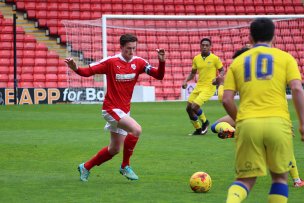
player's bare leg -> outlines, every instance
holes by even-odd
[[[133,118],[129,116],[124,116],[126,117],[121,118],[119,122],[118,123],[118,128],[120,128],[128,132],[128,134],[125,139],[124,142],[123,160],[122,163],[120,170],[119,170],[122,175],[131,180],[138,180],[138,177],[134,172],[130,166],[130,158],[132,155],[137,142],[142,131],[141,127]]]
[[[110,143],[108,147],[108,150],[110,154],[114,156],[120,152],[120,150],[121,146],[125,139],[125,136],[122,135],[114,132],[111,132],[111,136]]]

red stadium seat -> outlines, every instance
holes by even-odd
[[[46,81],[49,82],[57,82],[57,78],[58,80],[57,75],[58,74],[53,74],[49,73],[51,74],[46,74]]]
[[[69,5],[69,10],[76,11],[80,11],[80,4],[78,3],[75,2],[77,1],[73,1],[73,3]]]
[[[265,13],[265,9],[264,6],[256,6],[255,9],[257,14],[264,14]]]
[[[7,67],[9,69],[9,73],[12,74],[14,74],[14,66],[12,65]],[[17,68],[17,74],[21,74],[21,69],[18,65]]]
[[[36,82],[45,82],[46,81],[46,77],[45,74],[34,74],[34,76],[33,81]]]
[[[20,81],[23,82],[33,82],[33,74],[32,74],[24,73],[26,74],[21,74],[20,77]]]
[[[41,9],[37,10],[36,14],[36,18],[41,19],[46,19],[47,18],[47,14],[46,10],[41,10],[43,9],[39,10]]]
[[[229,5],[225,7],[226,14],[228,15],[232,15],[236,14],[235,9],[235,7],[231,5]]]
[[[45,58],[36,58],[35,61],[35,66],[46,66],[47,64],[47,62]]]
[[[47,46],[43,43],[37,43],[36,50],[48,50]]]
[[[8,88],[8,86],[7,82],[1,82],[0,80],[0,88]]]
[[[97,3],[98,4],[91,4],[91,11],[96,12],[98,12],[102,11],[101,4]]]
[[[6,42],[12,42],[14,38],[12,37],[15,37],[11,34],[4,34],[0,35],[0,37],[1,41]]]
[[[23,53],[24,57],[27,58],[31,58],[32,59],[36,57],[37,55],[35,51],[33,50],[24,50]]]
[[[57,82],[45,82],[45,87],[50,88],[57,88],[58,87]]]
[[[267,14],[275,14],[275,8],[272,6],[264,6],[265,10],[266,12],[267,10]]]
[[[285,6],[285,13],[288,14],[294,14],[295,12],[295,10],[293,6]]]
[[[226,13],[225,6],[221,5],[219,5],[215,7],[216,13],[218,15],[224,15]]]
[[[1,74],[0,72],[0,82],[8,82],[9,80],[8,74]]]
[[[80,19],[80,12],[78,11],[71,11],[70,14],[70,19],[72,20],[76,20]]]
[[[3,66],[8,66],[13,65],[14,61],[13,63],[13,58],[0,58],[0,65]]]
[[[195,14],[196,10],[194,5],[185,5],[185,12],[188,14]]]
[[[110,4],[106,4],[101,6],[101,11],[104,13],[113,11],[112,10],[112,5]]]
[[[94,11],[92,12],[91,13],[91,18],[93,19],[97,19],[101,17],[102,15],[103,14],[99,11]]]
[[[263,0],[263,5],[268,6],[273,6],[274,5],[273,0]]]
[[[13,49],[13,45],[12,42],[1,42],[0,45],[0,50],[12,50]],[[23,46],[23,43],[22,44]]]
[[[43,10],[47,10],[47,3],[45,2],[38,2],[37,1],[36,6],[37,11]]]
[[[21,69],[22,74],[33,74],[33,70],[34,72],[33,67],[34,66],[24,66],[23,64],[23,67]]]
[[[285,10],[283,6],[275,6],[275,10],[276,14],[285,14]]]
[[[35,50],[36,47],[36,43],[32,42],[25,42],[24,45],[24,49],[31,50]]]
[[[298,6],[294,7],[295,9],[295,13],[298,14],[303,14],[304,12],[304,6],[302,5],[303,6]]]
[[[89,11],[82,11],[80,14],[80,19],[83,20],[87,20],[91,19],[91,12]]]
[[[10,72],[9,68],[10,67],[6,66],[0,64],[0,74],[9,74]]]
[[[57,53],[58,52],[56,52],[52,50],[51,49],[48,53],[47,51],[47,57],[48,59],[52,58],[53,59],[57,59],[58,62],[58,57],[59,57]]]
[[[26,10],[35,10],[36,8],[36,3],[34,2],[26,2],[25,0],[24,7]]]
[[[47,13],[47,19],[57,19],[58,17],[58,11],[56,10],[49,10]]]
[[[30,88],[34,87],[33,82],[20,82],[19,84],[21,88]]]
[[[45,50],[40,50],[33,52],[35,53],[35,57],[38,58],[43,58],[47,57],[47,51]]]
[[[67,74],[60,74],[56,75],[58,76],[58,81],[61,82],[65,82],[69,79],[68,78]]]
[[[62,66],[63,65],[59,66],[58,67],[58,72],[56,73],[61,74],[66,74],[68,70],[68,67],[64,65]]]
[[[256,12],[255,7],[253,6],[246,6],[245,9],[247,15],[254,15]]]
[[[36,82],[34,81],[33,83],[33,87],[38,88],[45,88],[46,87],[45,82]]]
[[[25,9],[25,4],[24,6],[25,3],[21,1],[20,3],[19,1],[17,2],[16,3],[17,10],[22,11]]]
[[[236,13],[239,14],[245,14],[245,10],[244,6],[236,6],[235,9]]]
[[[69,87],[68,82],[60,82],[59,80],[58,84],[58,88],[65,88]]]
[[[58,71],[57,66],[47,66],[46,71],[46,73],[51,74],[57,74]]]
[[[45,66],[37,65],[35,66],[34,67],[34,73],[37,74],[45,74],[46,72],[46,67]]]

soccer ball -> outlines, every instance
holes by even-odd
[[[193,174],[190,179],[190,187],[194,192],[199,193],[205,193],[209,191],[211,189],[212,185],[212,181],[210,176],[205,172],[197,172]]]

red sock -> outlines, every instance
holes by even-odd
[[[121,167],[123,168],[128,165],[131,165],[129,164],[130,160],[131,155],[132,157],[133,151],[137,142],[139,138],[130,134],[128,134],[125,139],[124,142],[123,157],[123,161]]]
[[[110,154],[108,150],[108,146],[105,147],[98,152],[97,154],[84,164],[84,167],[88,170],[89,170],[95,166],[98,165],[98,166],[107,161],[111,159],[112,159],[113,155]]]

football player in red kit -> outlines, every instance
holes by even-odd
[[[159,63],[158,69],[153,67],[144,59],[134,55],[137,47],[137,37],[130,34],[125,34],[120,37],[120,43],[121,53],[116,55],[91,64],[87,67],[78,67],[72,58],[65,59],[66,64],[77,74],[84,77],[88,77],[97,74],[105,74],[107,78],[107,93],[106,93],[102,108],[102,115],[107,122],[105,128],[109,130],[111,134],[111,137],[109,145],[103,148],[94,156],[86,162],[79,165],[78,169],[80,173],[80,179],[83,181],[87,181],[91,170],[94,166],[98,166],[109,160],[114,156],[119,153],[122,143],[123,145],[123,160],[119,172],[127,178],[131,180],[137,180],[138,177],[130,166],[130,158],[132,155],[136,144],[142,131],[141,127],[130,115],[130,103],[134,87],[140,74],[145,73],[159,80],[163,79],[165,71],[165,50],[157,48]]]

